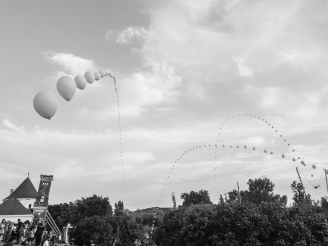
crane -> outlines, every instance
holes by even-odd
[[[300,183],[302,184],[306,198],[308,198],[307,194],[306,196],[305,188],[302,182],[298,169],[298,167],[296,167],[296,170],[298,174],[299,180],[300,178]]]
[[[327,189],[327,193],[328,191],[328,183],[327,176],[328,172],[325,168],[324,170],[325,172],[326,183]]]

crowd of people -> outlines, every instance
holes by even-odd
[[[54,245],[55,241],[55,235],[53,231],[46,231],[46,226],[44,222],[39,222],[33,221],[32,223],[29,221],[22,222],[18,219],[17,223],[3,219],[0,224],[0,246],[11,246],[15,245],[30,246],[50,246]]]

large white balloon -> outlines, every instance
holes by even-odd
[[[48,119],[50,120],[55,114],[58,108],[58,102],[56,97],[53,93],[45,91],[40,91],[42,92],[37,93],[33,101],[33,105],[37,113],[44,118]]]
[[[101,74],[99,72],[95,72],[95,80],[99,80],[101,78]]]
[[[88,71],[84,74],[84,78],[85,77],[87,82],[91,84],[94,82],[95,78],[95,74],[93,72],[89,71]]]
[[[59,78],[57,82],[57,89],[59,93],[65,100],[70,101],[74,95],[76,91],[76,84],[74,80],[71,77],[67,76],[63,76]]]
[[[101,78],[104,78],[102,77],[106,76],[106,72],[104,70],[100,70],[99,73],[101,74]]]
[[[85,77],[81,75],[77,75],[74,79],[75,83],[76,83],[76,87],[81,90],[83,90],[86,86],[87,83]]]

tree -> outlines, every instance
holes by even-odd
[[[76,216],[78,215],[77,212],[76,207],[74,203],[70,202],[71,203],[62,203],[48,206],[48,210],[55,222],[59,229],[61,229],[69,223],[71,223]]]
[[[306,195],[304,187],[301,183],[296,183],[298,182],[294,181],[293,182],[291,185],[292,192],[294,193],[293,199],[294,201],[293,205],[296,206],[301,206],[305,207],[311,205],[311,198],[310,194]]]
[[[172,196],[173,208],[176,209],[176,201],[174,192],[172,192]]]
[[[180,197],[180,198],[184,200],[182,206],[187,206],[199,204],[212,204],[207,190],[201,190],[198,192],[191,191],[190,194],[186,193],[182,193]]]
[[[328,197],[326,196],[322,197],[321,198],[321,207],[326,210],[328,210]]]
[[[115,207],[114,212],[115,216],[120,216],[124,214],[124,206],[123,201],[118,201],[117,205],[115,202]]]
[[[71,240],[74,245],[82,246],[83,245],[90,244],[91,240],[97,245],[113,245],[116,239],[116,245],[130,245],[137,239],[143,237],[142,232],[142,228],[129,216],[121,215],[123,216],[115,216],[111,215],[101,216],[95,215],[97,216],[87,217],[81,220],[69,231],[69,235]]]
[[[237,190],[234,190],[230,192],[228,192],[228,197],[224,198],[227,203],[234,203],[238,201],[240,198],[241,202],[249,202],[253,203],[257,205],[261,204],[261,202],[278,202],[282,206],[286,206],[287,202],[287,196],[285,195],[281,197],[279,194],[274,195],[274,186],[275,186],[268,178],[264,177],[257,179],[249,179],[248,183],[248,190],[241,190],[239,194]]]
[[[98,196],[94,194],[92,197],[83,198],[83,196],[81,200],[76,200],[75,204],[77,216],[73,217],[71,222],[74,224],[78,222],[80,220],[85,217],[91,217],[96,215],[101,216],[112,215],[113,213],[112,206],[110,205],[109,198],[107,197]]]
[[[297,207],[288,208],[283,206],[278,202],[263,202],[258,206],[253,203],[245,201],[241,203],[226,203],[215,205],[202,204],[185,207],[182,206],[164,215],[163,224],[155,229],[153,238],[156,244],[163,246],[184,245],[328,245],[328,227],[325,216],[312,210],[305,211]]]

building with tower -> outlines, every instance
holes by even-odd
[[[48,203],[51,185],[53,179],[53,175],[40,175],[39,191],[36,190],[29,177],[29,176],[14,190],[10,188],[10,193],[8,197],[4,198],[2,204],[0,204],[0,220],[4,219],[9,220],[13,222],[17,222],[18,218],[24,221],[28,220],[32,222],[34,220],[47,222],[52,229],[54,229],[57,235],[61,235],[61,233],[48,211]]]

